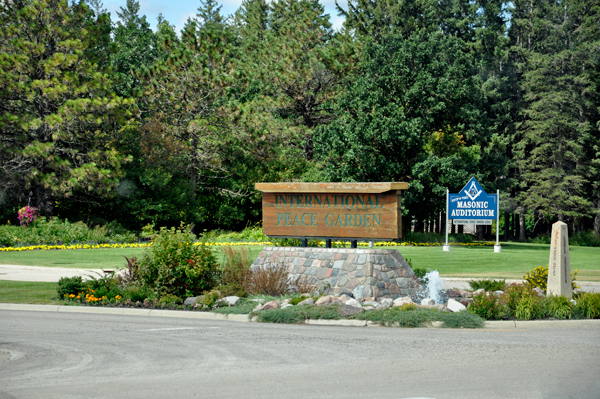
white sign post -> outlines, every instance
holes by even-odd
[[[501,246],[499,242],[499,204],[500,200],[499,193],[499,188],[497,191],[497,195],[498,201],[497,201],[496,228],[496,243],[494,247],[494,252],[497,253],[501,253]],[[506,220],[505,222],[505,229],[506,227]]]
[[[450,247],[448,241],[449,220],[449,191],[447,188],[446,198],[447,202],[446,211],[446,223],[445,228],[446,232],[445,236],[446,240],[444,245],[443,246],[443,251],[450,251]]]

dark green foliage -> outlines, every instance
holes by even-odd
[[[566,319],[571,318],[573,311],[574,306],[570,299],[564,296],[550,296],[546,298],[545,305],[545,310],[548,316],[552,318],[561,319]]]
[[[153,245],[145,251],[140,263],[143,284],[155,290],[161,295],[171,294],[183,297],[192,296],[213,288],[217,285],[219,275],[217,260],[211,248],[201,243],[195,243],[195,236],[187,227],[168,229],[164,228],[155,236]]]
[[[517,307],[519,303],[522,298],[527,297],[538,296],[531,286],[526,284],[512,284],[507,287],[505,292],[504,299],[506,310],[507,317],[514,317]]]
[[[170,306],[179,304],[183,303],[183,300],[179,297],[175,295],[170,294],[166,294],[168,295],[161,296],[158,302],[159,305],[165,305]]]
[[[105,296],[109,299],[114,299],[118,295],[122,296],[121,287],[119,279],[112,273],[105,274],[97,273],[96,272],[96,276],[89,275],[90,279],[86,281],[87,293],[92,293],[97,298],[101,298]]]
[[[479,281],[473,280],[469,281],[469,284],[472,290],[484,289],[486,291],[504,291],[506,288],[506,284],[505,280],[496,280],[487,279],[483,280],[477,280]]]
[[[505,308],[500,297],[493,294],[484,293],[473,297],[473,303],[469,304],[468,311],[486,320],[497,320],[503,318],[505,314]]]
[[[136,235],[126,230],[118,223],[114,222],[103,225],[98,225],[93,228],[88,227],[85,223],[81,222],[72,223],[67,220],[61,220],[57,218],[53,218],[48,222],[45,217],[39,217],[31,226],[27,227],[4,225],[0,226],[0,246],[38,245],[51,244],[94,243],[114,243],[133,242],[137,239]]]
[[[76,295],[86,291],[86,285],[82,280],[82,276],[76,276],[72,277],[63,277],[59,279],[57,288],[58,298],[61,299],[66,295]]]
[[[301,323],[308,319],[319,319],[336,320],[341,318],[337,311],[337,306],[326,306],[305,305],[301,306],[295,306],[284,309],[276,309],[258,312],[257,316],[259,322],[286,323]]]
[[[142,302],[146,299],[153,300],[155,297],[155,293],[150,289],[146,287],[139,285],[128,285],[121,289],[121,294],[125,300],[129,300],[132,302]]]
[[[446,312],[442,313],[441,321],[443,322],[443,327],[450,328],[480,328],[484,327],[485,321],[482,317],[467,311],[452,313],[454,312]]]
[[[544,299],[536,295],[534,296],[523,296],[518,302],[516,308],[514,312],[515,317],[520,320],[532,320],[544,318],[546,315],[544,304]]]
[[[428,323],[439,320],[441,312],[434,310],[401,310],[397,308],[391,309],[369,311],[353,316],[354,319],[365,320],[376,322],[385,326],[407,327],[412,328],[424,327]]]
[[[575,308],[575,312],[581,317],[589,319],[596,319],[600,318],[600,293],[596,293],[584,292],[586,293],[576,294],[575,299],[577,304]]]
[[[229,314],[247,314],[249,315],[256,306],[257,302],[250,301],[242,298],[239,303],[235,306],[231,307],[227,306],[218,308],[212,311],[216,313]]]
[[[585,246],[592,247],[600,247],[600,234],[592,231],[583,231],[573,234],[569,239],[569,245]],[[548,241],[549,244],[549,238]]]

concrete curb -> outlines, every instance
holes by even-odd
[[[256,317],[249,319],[248,315],[242,314],[227,314],[170,310],[125,308],[45,305],[0,303],[0,310],[57,312],[72,313],[88,313],[155,317],[167,317],[222,321],[243,322],[256,322]],[[568,328],[600,328],[600,319],[585,319],[583,320],[565,320],[501,321],[486,321],[483,330],[522,330]],[[310,325],[321,326],[366,327],[383,327],[379,324],[371,321],[355,320],[306,320],[304,324]],[[439,328],[443,327],[443,322],[433,322],[427,328]]]

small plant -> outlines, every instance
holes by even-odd
[[[500,297],[492,294],[485,293],[478,295],[473,296],[473,302],[469,305],[468,310],[472,313],[477,315],[486,320],[497,320],[502,318],[505,314],[505,307],[502,302]]]
[[[155,295],[153,291],[141,285],[136,285],[132,284],[127,286],[121,290],[121,295],[127,300],[134,302],[141,302],[147,299],[153,300]]]
[[[183,300],[179,297],[175,295],[170,294],[166,294],[166,295],[160,297],[158,304],[161,305],[169,306],[181,304],[183,303]]]
[[[59,279],[57,289],[58,297],[62,299],[67,295],[77,295],[81,293],[86,291],[86,286],[83,281],[81,276],[76,276],[74,277],[63,277]]]
[[[288,272],[286,267],[282,264],[273,266],[259,268],[253,271],[247,287],[248,292],[255,295],[260,294],[276,296],[282,296],[286,291],[288,284]]]
[[[523,297],[529,297],[538,296],[531,286],[526,284],[511,284],[505,289],[504,299],[506,314],[507,317],[514,317],[517,306]]]
[[[412,303],[406,303],[398,307],[396,307],[397,310],[402,311],[412,311],[417,309],[417,308],[416,304]]]
[[[487,279],[483,280],[478,280],[480,281],[472,280],[468,282],[472,290],[476,290],[483,289],[487,292],[488,291],[504,291],[506,288],[506,284],[505,280],[498,280]]]
[[[515,315],[517,319],[522,320],[532,320],[544,318],[545,314],[544,307],[544,299],[536,295],[534,296],[525,296],[521,298],[517,304],[515,311]]]
[[[542,289],[545,294],[547,290],[547,286],[549,266],[543,267],[539,266],[534,269],[527,272],[525,276],[523,277],[527,284],[534,288],[538,287]],[[578,271],[576,270],[573,272],[571,272],[571,284],[572,290],[578,289],[581,287],[576,284],[576,278]]]
[[[548,316],[558,319],[566,319],[571,318],[573,311],[574,306],[570,299],[564,296],[550,296],[546,298],[545,306]]]
[[[125,270],[121,273],[119,273],[119,278],[124,286],[141,282],[142,276],[139,263],[135,255],[130,258],[123,256],[126,260],[126,266]]]
[[[209,291],[205,291],[202,298],[199,302],[207,308],[209,309],[213,308],[222,297],[220,292],[216,290],[213,290]]]
[[[587,292],[579,294],[576,298],[575,312],[583,317],[590,319],[595,319],[600,318],[600,293],[594,293]]]

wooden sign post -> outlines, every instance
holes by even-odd
[[[401,190],[408,189],[408,183],[398,182],[386,183],[256,183],[255,188],[263,193],[263,233],[268,236],[277,237],[343,238],[348,239],[393,240],[402,239]]]

